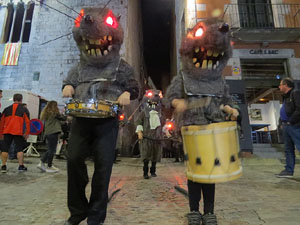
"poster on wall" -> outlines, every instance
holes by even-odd
[[[262,116],[261,109],[250,109],[250,113],[249,113],[251,121],[252,120],[257,120],[262,121]]]

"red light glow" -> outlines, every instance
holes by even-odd
[[[112,17],[107,17],[106,22],[107,24],[112,26],[113,25],[113,21]]]
[[[199,27],[195,33],[195,37],[201,37],[203,35],[204,31],[202,27],[200,27],[200,29]]]
[[[118,22],[116,18],[113,14],[112,11],[109,11],[107,16],[105,20],[105,22],[107,25],[112,27],[116,29],[118,26]]]
[[[174,128],[174,124],[172,122],[169,122],[165,125],[167,125],[167,128],[168,130],[172,130]]]
[[[84,16],[84,9],[81,9],[81,10],[78,16],[74,22],[75,22],[75,25],[78,29],[80,26],[80,24]]]
[[[120,121],[124,120],[125,116],[126,115],[122,114],[119,116],[119,119]]]
[[[153,95],[154,94],[150,91],[147,91],[146,94],[147,97],[151,98]]]

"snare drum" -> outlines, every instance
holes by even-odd
[[[118,115],[119,109],[119,105],[114,102],[105,100],[96,100],[92,99],[87,101],[78,100],[74,99],[70,99],[66,104],[65,109],[65,113],[68,115],[77,117],[96,118],[104,118],[115,117]]]
[[[242,166],[238,155],[239,149],[239,141],[236,122],[221,122],[219,123],[214,123],[206,125],[199,125],[185,126],[181,128],[185,154],[187,178],[192,181],[200,183],[216,183],[225,182],[237,179],[242,175]]]

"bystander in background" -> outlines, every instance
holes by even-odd
[[[279,87],[280,90],[283,94],[283,103],[280,112],[280,119],[279,124],[282,126],[283,130],[284,141],[286,162],[285,169],[278,174],[275,175],[280,178],[288,177],[286,178],[292,177],[294,173],[295,161],[295,146],[300,151],[300,92],[294,88],[294,81],[290,78],[285,78],[281,80]]]
[[[0,135],[3,140],[4,138],[4,144],[1,156],[2,160],[1,172],[6,174],[7,170],[7,165],[6,165],[8,157],[8,152],[11,145],[14,140],[17,156],[19,164],[18,172],[27,171],[27,169],[24,165],[23,151],[24,145],[24,138],[27,139],[29,134],[30,129],[29,112],[27,108],[22,105],[23,96],[20,94],[14,94],[13,99],[14,103],[6,108],[4,110],[1,117],[0,126]],[[25,130],[24,127],[24,122],[25,124]]]
[[[48,148],[46,152],[42,155],[40,163],[36,166],[42,171],[51,173],[60,171],[59,170],[59,169],[53,166],[53,160],[54,154],[55,154],[59,136],[62,132],[61,123],[60,121],[65,119],[64,118],[59,112],[58,105],[56,101],[49,101],[43,110],[42,110],[40,118],[44,123],[44,135],[46,139]],[[47,162],[48,166],[46,168],[45,164]]]

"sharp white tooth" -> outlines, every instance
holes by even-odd
[[[208,50],[207,52],[207,56],[211,56],[212,54],[212,50]]]
[[[106,50],[104,51],[104,55],[108,55],[109,52]]]
[[[94,57],[96,54],[96,53],[95,49],[91,49],[91,53]]]
[[[207,60],[203,60],[202,67],[202,69],[206,69],[207,67]]]
[[[85,47],[87,51],[89,48],[89,46],[87,45]]]
[[[222,52],[221,55],[224,56],[224,52]]]
[[[199,68],[200,67],[200,63],[199,62],[195,64],[195,67]]]
[[[91,51],[89,50],[88,49],[88,54],[91,55]]]
[[[104,35],[103,40],[107,40],[107,36],[105,36]]]
[[[195,47],[195,53],[198,53],[200,50],[198,46],[196,49]]]
[[[214,61],[210,60],[208,62],[208,69],[212,69],[213,62]]]
[[[95,40],[91,39],[89,41],[90,44],[95,44]]]
[[[96,45],[100,45],[101,44],[101,40],[99,39],[100,40],[96,40],[95,43]]]
[[[112,36],[108,36],[108,40],[111,41],[112,41]]]
[[[219,61],[217,61],[216,64],[216,66],[219,66]]]
[[[197,58],[193,58],[193,63],[196,63],[197,62]]]
[[[113,45],[109,45],[108,47],[108,51],[111,51],[113,47],[111,46]]]
[[[102,56],[101,51],[100,49],[96,49],[97,56]]]
[[[217,65],[215,63],[213,66],[214,71],[217,67]]]
[[[214,51],[213,55],[214,57],[218,57],[219,53],[218,51]]]

